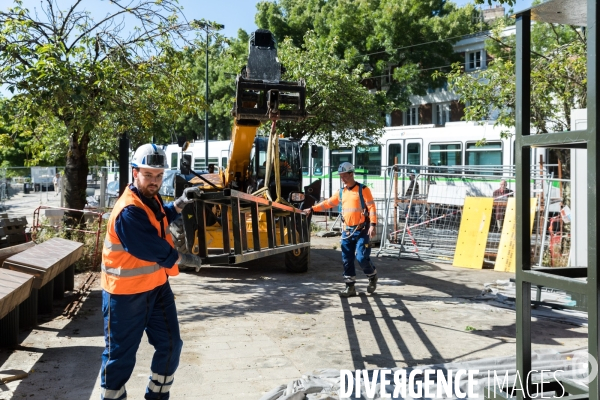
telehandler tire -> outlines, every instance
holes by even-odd
[[[310,261],[310,247],[306,247],[291,251],[285,253],[285,265],[288,272],[295,273],[303,273],[307,272]]]

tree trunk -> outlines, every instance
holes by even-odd
[[[74,209],[83,210],[86,204],[86,198],[87,178],[89,170],[87,155],[89,140],[89,135],[87,132],[80,135],[79,132],[74,132],[70,135],[69,142],[69,150],[66,157],[65,177],[63,185],[65,197],[66,207]]]

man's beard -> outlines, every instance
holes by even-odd
[[[151,186],[149,185],[143,188],[140,188],[140,191],[145,197],[150,198],[154,197],[158,192],[159,191],[159,187],[157,186]]]

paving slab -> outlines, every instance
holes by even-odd
[[[343,286],[339,238],[319,238],[314,240],[309,271],[303,275],[286,273],[282,256],[259,260],[247,265],[231,267],[206,266],[199,272],[185,272],[170,280],[176,299],[184,344],[182,358],[171,393],[173,399],[259,399],[263,394],[304,374],[321,369],[363,369],[400,367],[503,356],[515,354],[515,311],[477,300],[486,283],[509,279],[512,274],[487,270],[473,270],[423,262],[382,258],[375,259],[380,278],[376,294],[366,295],[367,279],[359,273],[357,286],[360,296],[343,300],[336,294]],[[12,369],[31,372],[28,378],[0,386],[0,399],[17,398],[75,400],[100,398],[98,373],[104,344],[102,330],[101,293],[97,281],[84,300],[82,308],[73,319],[51,318],[33,330],[21,333],[21,345],[13,351],[0,350],[0,372]],[[560,351],[585,347],[587,343],[587,328],[549,319],[533,318],[533,350],[551,348]],[[153,349],[144,338],[137,354],[137,364],[127,387],[130,398],[141,399],[146,386]]]

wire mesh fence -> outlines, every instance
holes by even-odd
[[[484,202],[489,218],[479,223],[487,225],[476,227],[485,237],[484,261],[492,264],[496,263],[504,235],[514,235],[515,213],[514,200],[515,176],[514,169],[507,167],[470,167],[462,166],[442,167],[397,165],[388,169],[388,185],[382,215],[383,226],[378,256],[415,257],[442,262],[452,263],[455,257],[461,225],[467,216],[464,207],[467,198],[488,199]],[[533,265],[567,266],[570,252],[570,228],[559,215],[569,201],[570,181],[556,178],[544,168],[535,167],[531,177],[531,191],[535,204],[531,216],[533,220],[531,251]]]

